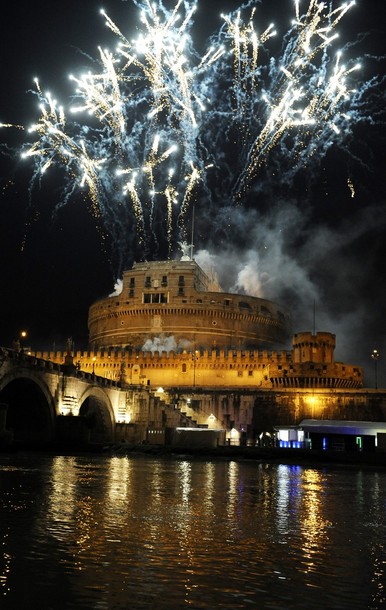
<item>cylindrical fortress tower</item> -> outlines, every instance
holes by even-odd
[[[330,364],[334,362],[334,351],[336,343],[334,334],[327,332],[317,332],[315,335],[310,332],[303,332],[293,335],[293,357],[294,363],[300,363],[311,362],[321,364]]]
[[[141,349],[153,341],[167,338],[172,350],[231,348],[246,349],[286,343],[290,335],[290,317],[284,308],[270,301],[255,297],[222,292],[219,285],[208,277],[195,261],[189,260],[135,263],[132,269],[124,273],[121,294],[97,300],[90,308],[88,320],[90,349],[112,348]]]

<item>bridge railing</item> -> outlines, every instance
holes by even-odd
[[[17,350],[9,348],[0,348],[0,359],[6,360],[10,360],[18,364],[22,364],[30,367],[42,369],[51,372],[55,372],[74,377],[106,387],[120,387],[120,382],[109,378],[97,375],[95,373],[83,371],[79,369],[74,365],[68,365],[64,363],[59,363],[44,359],[28,353],[22,350]]]

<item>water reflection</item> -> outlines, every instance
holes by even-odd
[[[369,481],[360,480],[361,499],[368,504],[369,508],[368,523],[365,524],[368,534],[365,539],[365,542],[371,561],[372,570],[371,575],[371,581],[374,591],[370,606],[371,610],[386,607],[386,572],[385,532],[384,523],[385,525],[386,501],[384,483],[384,475],[379,473],[374,473],[371,482],[371,486],[369,486]],[[371,532],[378,532],[378,536],[374,539]]]
[[[68,458],[60,456],[54,459],[52,463],[52,474],[51,483],[52,487],[51,492],[48,497],[49,501],[49,506],[48,517],[51,521],[51,526],[54,536],[56,528],[54,524],[59,524],[59,532],[64,523],[72,523],[74,514],[77,480],[77,475],[75,467],[75,458]]]
[[[277,504],[276,509],[277,513],[277,531],[282,536],[281,540],[283,544],[287,543],[285,537],[289,534],[291,527],[291,522],[295,510],[297,509],[299,489],[299,477],[302,471],[300,467],[293,466],[279,465],[277,473]]]
[[[237,609],[254,608],[310,609],[327,608],[380,610],[385,604],[385,519],[386,473],[338,469],[307,468],[270,464],[122,456],[16,458],[13,465],[0,457],[0,540],[2,555],[0,566],[0,602],[2,610],[30,607],[31,598],[40,610],[61,610],[98,608],[180,610],[185,607],[208,610],[216,607]],[[27,572],[31,583],[28,588],[22,586]]]
[[[238,501],[239,501],[238,495],[239,473],[239,468],[237,462],[233,461],[229,463],[228,472],[227,498],[226,507],[229,528],[228,529],[229,533],[234,533],[234,529],[235,515]]]
[[[0,553],[2,557],[2,562],[0,574],[0,599],[6,597],[10,590],[9,583],[9,576],[11,569],[11,556],[7,550],[8,546],[9,532],[2,532],[2,538],[0,544],[1,549]]]
[[[203,499],[202,506],[204,513],[204,517],[205,521],[209,520],[211,516],[214,516],[215,510],[215,481],[216,471],[214,463],[210,462],[206,462],[204,465],[204,472]]]
[[[307,469],[302,474],[302,478],[298,486],[303,490],[302,497],[302,505],[300,509],[302,522],[301,531],[303,535],[303,545],[302,543],[303,554],[302,569],[306,572],[311,572],[315,571],[315,567],[319,562],[320,553],[330,548],[329,543],[328,531],[332,526],[331,521],[326,517],[325,508],[325,494],[324,489],[326,484],[325,477],[321,471],[311,469]]]
[[[107,494],[106,495],[106,504],[110,510],[109,518],[115,521],[114,517],[111,513],[112,510],[115,515],[116,514],[118,519],[121,514],[126,508],[130,501],[131,485],[131,476],[132,462],[127,459],[123,459],[118,457],[113,457],[110,462],[109,473],[106,489]]]

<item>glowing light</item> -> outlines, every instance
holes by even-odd
[[[347,179],[347,184],[351,194],[351,197],[354,198],[356,193],[355,190],[354,184],[350,178]]]
[[[192,204],[201,187],[205,197],[211,197],[207,179],[214,172],[224,172],[224,197],[240,201],[258,178],[259,170],[271,155],[282,152],[293,159],[292,175],[316,156],[315,149],[322,156],[334,141],[341,145],[355,123],[362,118],[362,98],[373,81],[352,89],[353,72],[361,68],[356,59],[342,64],[342,54],[333,47],[338,35],[336,27],[355,3],[348,2],[334,9],[330,4],[311,0],[302,15],[300,0],[294,0],[294,19],[289,31],[284,33],[281,53],[266,60],[272,38],[278,34],[273,23],[258,33],[255,7],[250,3],[235,12],[221,15],[220,29],[200,58],[190,34],[197,2],[178,0],[170,11],[160,2],[155,5],[146,0],[141,5],[138,37],[130,40],[102,9],[101,14],[108,28],[119,41],[114,50],[98,47],[100,70],[70,75],[69,80],[74,87],[73,104],[67,109],[58,103],[50,92],[43,93],[37,77],[34,81],[40,105],[40,118],[27,130],[34,140],[23,148],[23,158],[31,158],[36,166],[35,178],[56,163],[66,171],[68,189],[64,201],[79,187],[88,190],[95,216],[104,221],[106,230],[123,251],[117,266],[124,264],[124,254],[130,249],[138,257],[150,257],[166,244],[168,256],[174,255],[179,243],[186,242]],[[234,140],[238,147],[228,145]]]

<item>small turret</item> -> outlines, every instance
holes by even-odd
[[[334,362],[335,336],[334,334],[327,332],[317,332],[315,335],[310,332],[301,332],[303,333],[298,333],[293,336],[293,355],[294,363],[304,363],[309,362],[321,364],[330,364]]]

